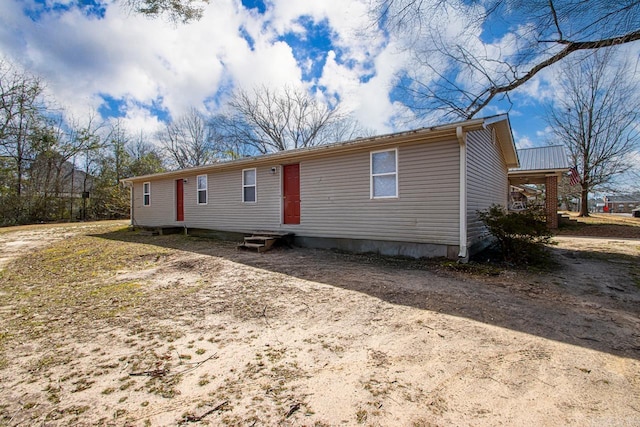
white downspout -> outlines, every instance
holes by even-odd
[[[460,183],[459,194],[459,251],[458,258],[464,262],[468,261],[467,242],[467,167],[466,144],[466,132],[464,132],[462,126],[458,126],[456,129],[456,135],[459,143],[460,151],[459,153],[460,157],[459,182]]]
[[[134,185],[133,183],[129,183],[130,191],[130,220],[131,226],[135,226],[135,222],[134,213],[135,215],[134,208]]]

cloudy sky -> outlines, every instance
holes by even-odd
[[[169,117],[177,117],[191,107],[214,112],[221,107],[230,91],[236,87],[248,88],[262,84],[272,87],[287,85],[304,87],[327,98],[341,100],[362,124],[380,134],[434,123],[408,123],[409,111],[395,95],[396,75],[410,66],[407,52],[399,48],[403,41],[391,38],[370,24],[367,0],[333,0],[311,1],[271,0],[266,4],[259,0],[210,0],[201,20],[184,25],[174,25],[161,18],[153,19],[130,13],[118,2],[87,0],[1,0],[0,5],[0,55],[43,77],[47,83],[52,97],[77,117],[86,116],[92,108],[105,117],[121,117],[132,130],[156,131]],[[512,96],[513,106],[510,112],[517,144],[521,147],[544,144],[545,126],[539,102],[551,91],[549,73],[544,73]],[[461,17],[443,23],[443,32],[455,34],[456,28],[465,24]],[[483,110],[482,116],[504,112],[505,106],[495,105]],[[501,40],[508,40],[508,35],[501,34]],[[481,48],[495,48],[495,43]]]

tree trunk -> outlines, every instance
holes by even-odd
[[[581,203],[579,217],[589,217],[588,202],[588,188],[587,188],[583,186],[581,192]]]

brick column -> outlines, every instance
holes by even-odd
[[[557,175],[550,175],[546,176],[546,180],[545,184],[546,192],[545,202],[546,220],[547,226],[551,229],[557,229],[558,227],[557,205],[558,201],[558,197],[557,193],[558,189]]]

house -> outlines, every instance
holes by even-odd
[[[500,115],[410,131],[241,159],[194,168],[131,178],[124,180],[131,188],[131,220],[134,227],[179,227],[243,233],[265,230],[295,233],[295,244],[305,246],[416,257],[443,257],[468,259],[469,255],[483,246],[487,235],[475,212],[497,204],[507,206],[509,189],[508,170],[519,165],[508,115]]]
[[[605,202],[599,212],[603,212],[605,204],[607,207],[607,212],[612,213],[633,213],[634,209],[640,208],[640,193],[635,193],[631,194],[610,195],[605,197]]]

